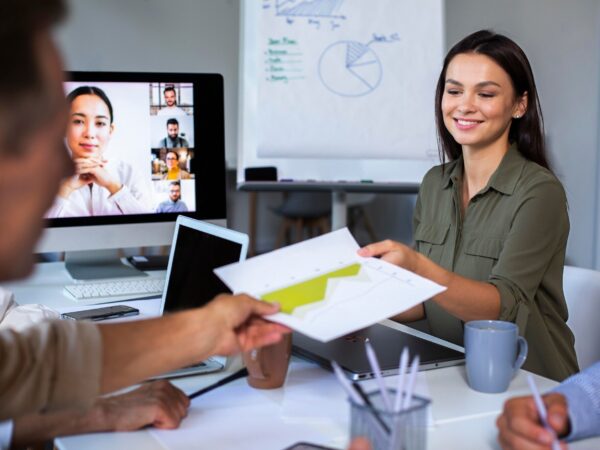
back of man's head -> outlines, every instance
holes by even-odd
[[[18,121],[19,106],[26,104],[28,108],[34,103],[44,89],[44,81],[39,65],[39,57],[36,49],[37,39],[41,33],[47,31],[66,15],[66,7],[63,0],[0,0],[0,43],[0,60],[3,66],[0,72],[0,120],[6,123],[12,119]],[[0,139],[0,153],[5,148]],[[13,136],[21,131],[12,129]]]

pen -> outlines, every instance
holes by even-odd
[[[528,383],[533,395],[534,400],[542,425],[551,433],[556,437],[556,434],[549,425],[547,419],[547,413],[546,409],[536,385],[533,377],[530,373],[527,376]],[[557,438],[555,438],[552,443],[552,450],[560,450],[560,446]]]
[[[394,412],[399,412],[402,407],[402,400],[404,388],[405,374],[407,370],[408,366],[409,353],[407,347],[404,347],[403,352],[402,350],[399,366],[399,374],[397,382],[397,389],[395,402],[394,407]]]
[[[353,381],[352,385],[358,394],[363,400],[365,405],[381,426],[386,433],[390,435],[390,430],[389,426],[385,423],[374,407],[369,398],[359,384]]]
[[[359,395],[353,387],[349,380],[347,379],[338,363],[336,361],[332,361],[331,364],[335,374],[340,382],[340,383],[351,399],[357,404],[361,405],[365,405],[364,401]]]
[[[191,400],[212,390],[229,383],[238,379],[246,377],[248,374],[247,368],[243,368],[229,376],[224,378],[217,382],[201,389],[188,395],[188,398]]]
[[[419,363],[420,359],[418,355],[414,357],[412,362],[405,395],[403,404],[401,409],[406,409],[410,407],[412,400],[413,392],[416,379],[416,375],[418,371]]]
[[[381,392],[382,399],[385,410],[390,412],[392,411],[392,407],[388,392],[383,380],[380,367],[374,350],[369,341],[368,338],[365,342],[366,353],[377,383]]]

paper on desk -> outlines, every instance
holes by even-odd
[[[445,290],[442,286],[408,271],[379,259],[360,257],[356,251],[360,248],[346,227],[312,239],[237,263],[218,268],[214,271],[233,292],[243,292],[268,301],[278,301],[282,306],[282,312],[268,318],[273,321],[281,323],[312,338],[325,342],[365,327],[405,311]]]

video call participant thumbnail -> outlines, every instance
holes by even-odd
[[[168,171],[163,176],[163,180],[171,180],[190,179],[192,178],[190,173],[180,167],[179,156],[178,152],[172,150],[167,152],[165,158]]]
[[[166,148],[179,148],[183,147],[186,148],[190,147],[189,142],[184,138],[179,135],[179,124],[178,120],[174,118],[169,118],[166,123],[167,132],[167,136],[161,140],[159,146]]]
[[[188,208],[185,202],[181,198],[181,185],[179,181],[171,181],[169,188],[169,199],[160,203],[156,211],[158,213],[177,213],[188,212]]]
[[[162,108],[158,111],[157,115],[162,116],[167,116],[186,115],[186,112],[184,110],[177,106],[176,92],[174,86],[168,86],[163,90],[164,99],[166,106]]]

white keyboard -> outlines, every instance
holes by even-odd
[[[94,282],[84,282],[75,284],[65,285],[64,290],[65,295],[76,302],[82,304],[93,304],[138,299],[161,295],[163,291],[165,280],[161,278],[151,277],[145,278],[128,279]]]

